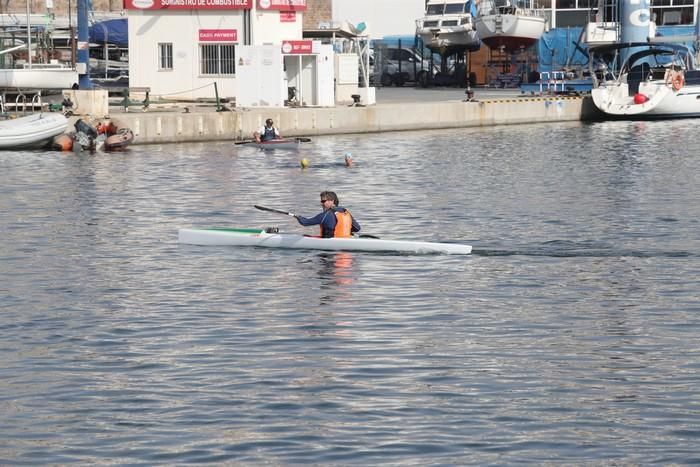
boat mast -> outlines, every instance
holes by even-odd
[[[28,67],[31,71],[32,67],[32,57],[31,38],[31,34],[30,11],[30,7],[29,0],[26,0],[26,11],[27,33],[27,39],[28,61]]]

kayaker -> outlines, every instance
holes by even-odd
[[[268,118],[265,122],[265,125],[255,132],[253,136],[256,142],[259,143],[263,141],[267,141],[277,139],[281,139],[281,136],[278,130],[274,125],[273,119]]]
[[[295,217],[302,226],[320,225],[320,235],[322,238],[343,237],[349,237],[355,232],[360,231],[361,227],[347,209],[339,206],[339,200],[335,192],[329,191],[324,191],[320,193],[320,201],[324,211],[311,218],[307,218],[297,215]]]

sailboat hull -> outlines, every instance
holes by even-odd
[[[475,51],[479,49],[480,43],[477,32],[470,27],[458,26],[453,27],[433,28],[417,28],[417,34],[428,48],[434,52],[449,55],[456,52],[465,51]]]
[[[479,37],[489,48],[494,49],[504,48],[510,51],[529,47],[539,40],[545,29],[545,18],[540,16],[528,16],[517,14],[495,14],[491,15],[484,15],[477,17],[475,24]]]
[[[650,100],[638,104],[634,102],[634,96],[630,96],[627,85],[623,84],[603,86],[592,89],[591,96],[596,107],[610,117],[633,119],[695,118],[700,117],[700,85],[687,85],[677,92],[663,81],[656,82],[642,83],[639,89],[639,93],[645,95]]]
[[[31,69],[0,69],[0,88],[31,89],[71,89],[79,80],[77,71],[70,68],[44,68],[39,66]]]

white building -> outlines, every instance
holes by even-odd
[[[281,106],[288,97],[287,88],[306,78],[307,100],[311,105],[333,105],[332,50],[302,39],[302,15],[306,8],[306,0],[125,0],[125,7],[129,12],[129,67],[130,87],[148,87],[154,96],[177,99],[215,98],[214,82],[220,97],[231,98],[239,96],[238,83],[255,81],[255,76],[263,76],[268,80],[264,89],[244,90],[251,105]],[[260,98],[250,96],[250,92],[261,93]],[[301,61],[300,56],[311,57]],[[302,71],[301,62],[307,69]],[[323,66],[330,60],[331,65]]]

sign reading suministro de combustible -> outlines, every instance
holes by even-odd
[[[169,9],[176,10],[191,9],[208,10],[229,10],[252,9],[253,5],[253,0],[124,0],[125,9],[140,10],[165,10]]]

